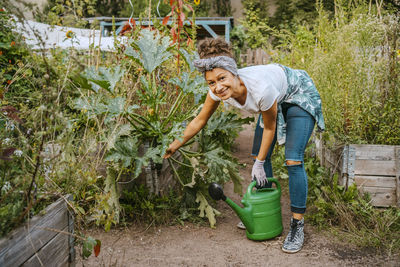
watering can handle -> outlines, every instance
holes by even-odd
[[[281,187],[280,184],[277,179],[273,178],[268,178],[268,182],[271,182],[275,184],[277,188],[277,190],[281,191]],[[249,186],[248,185],[247,194],[252,194],[253,190],[253,189],[256,185],[256,181],[252,181],[254,182],[251,182]]]

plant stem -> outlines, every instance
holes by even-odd
[[[27,192],[26,202],[29,206],[31,202],[31,194],[32,188],[35,182],[37,173],[40,165],[40,153],[41,153],[43,148],[45,135],[43,133],[42,137],[41,142],[39,149],[39,151],[36,157],[36,163],[34,172],[32,176],[31,182],[29,188]]]
[[[194,157],[198,156],[202,156],[203,154],[204,153],[193,152],[188,150],[182,149],[184,148],[179,148],[178,151],[182,152],[180,153],[188,154]]]
[[[165,120],[162,124],[161,129],[163,129],[167,123],[171,120],[172,116],[175,114],[176,110],[180,105],[180,104],[182,101],[184,96],[183,91],[181,91],[174,103],[171,109]]]
[[[134,117],[138,119],[135,119],[135,121],[137,121],[137,122],[142,124],[143,126],[143,123],[142,123],[136,120],[139,119],[145,123],[146,124],[150,126],[153,130],[157,131],[155,127],[146,119],[142,116],[136,113],[129,113],[129,117],[130,115],[134,120]]]
[[[179,164],[186,167],[193,168],[192,166],[184,163],[177,160],[172,157],[170,157],[170,159]]]
[[[195,141],[196,140],[192,140],[188,142],[181,146],[184,147],[185,147],[194,143]]]
[[[167,159],[170,165],[173,170],[174,173],[181,184],[183,187],[184,185],[184,184],[180,178],[180,177],[172,163],[170,158]]]
[[[126,119],[129,121],[132,126],[144,136],[148,136],[148,134],[135,125],[130,118],[127,117]],[[136,122],[138,120],[136,120],[133,118]],[[140,123],[142,122],[137,122]]]

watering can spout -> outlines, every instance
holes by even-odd
[[[222,188],[219,184],[215,183],[211,183],[208,189],[208,190],[211,197],[215,200],[223,200],[234,210],[245,226],[246,227],[246,231],[250,233],[250,234],[254,233],[254,222],[253,220],[251,206],[246,205],[246,203],[244,203],[244,208],[243,208],[238,205],[232,200],[224,195]]]
[[[246,206],[243,208],[242,208],[229,198],[226,198],[226,203],[235,211],[242,222],[245,226],[248,233],[253,234],[254,232],[254,223],[252,215],[251,207]]]

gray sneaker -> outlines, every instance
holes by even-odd
[[[291,220],[291,225],[290,223],[291,228],[283,244],[282,249],[284,252],[289,253],[295,253],[301,250],[302,247],[304,242],[304,217],[302,220],[295,222],[292,217]]]
[[[246,230],[246,228],[244,224],[242,224],[244,223],[240,221],[237,225],[238,228],[244,230]]]

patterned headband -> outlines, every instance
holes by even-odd
[[[222,68],[229,71],[236,76],[238,75],[237,65],[234,59],[230,57],[226,56],[217,56],[215,57],[207,58],[194,60],[193,63],[196,68],[201,72],[204,73],[211,70],[215,68]]]

